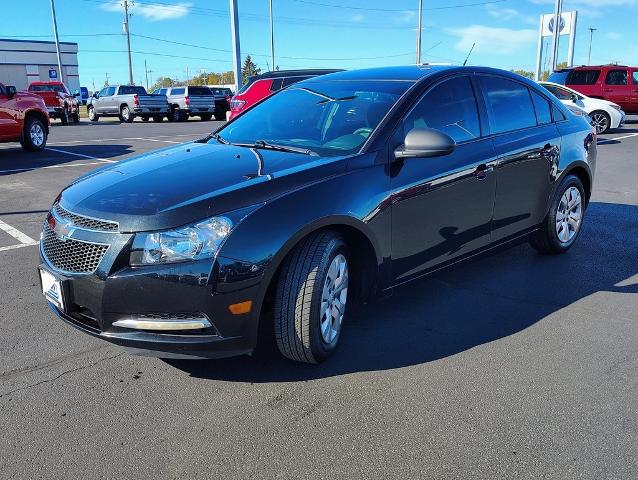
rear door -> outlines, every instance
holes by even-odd
[[[638,114],[638,68],[632,68],[631,71],[631,80],[630,103],[630,108],[628,111],[633,114]]]
[[[395,283],[401,283],[426,271],[490,244],[490,229],[497,178],[493,169],[495,159],[491,139],[482,137],[479,110],[471,79],[464,75],[446,79],[430,88],[406,117],[396,133],[390,146],[392,151],[402,143],[407,133],[414,128],[434,128],[451,136],[457,143],[455,150],[449,155],[431,158],[412,158],[394,162],[390,167],[392,194],[392,270]]]
[[[530,230],[543,221],[552,183],[550,175],[558,162],[561,143],[560,135],[552,119],[550,100],[544,96],[513,79],[490,75],[479,76],[489,118],[489,127],[498,161],[496,173],[497,181],[496,195],[492,228],[492,241],[496,242],[515,237],[525,231]]]
[[[607,71],[604,81],[603,90],[605,99],[618,104],[625,110],[629,110],[631,107],[630,103],[631,93],[631,87],[629,84],[629,68],[615,68]]]

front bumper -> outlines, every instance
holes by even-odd
[[[47,107],[47,110],[50,118],[59,118],[62,116],[63,108],[61,107]]]
[[[111,244],[115,251],[106,253],[95,272],[88,274],[73,274],[59,270],[46,258],[42,241],[40,247],[41,267],[60,280],[64,300],[63,310],[48,301],[49,307],[62,320],[80,330],[93,336],[130,349],[135,353],[170,358],[217,358],[250,353],[256,346],[259,309],[260,278],[253,277],[246,281],[233,282],[230,286],[223,280],[229,276],[223,273],[220,281],[220,264],[237,265],[236,261],[229,262],[221,258],[158,266],[128,267],[128,238]],[[132,319],[178,317],[180,316],[202,316],[210,322],[210,327],[193,330],[169,331],[135,329],[118,326]],[[230,312],[229,305],[249,301],[254,302],[250,313],[235,315]],[[125,237],[129,235],[113,234]]]

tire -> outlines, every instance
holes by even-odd
[[[221,112],[221,111],[219,112],[215,112],[214,116],[215,120],[220,121],[225,121],[226,119],[226,112]]]
[[[336,232],[325,230],[310,236],[297,245],[283,262],[277,285],[273,313],[275,337],[279,351],[287,358],[304,363],[319,363],[327,359],[337,347],[347,306],[349,257],[347,247],[341,236]],[[322,306],[327,306],[326,317],[322,316]],[[345,264],[344,270],[339,268]]]
[[[143,116],[142,118],[141,116],[141,120],[144,122],[148,122],[150,117],[146,116]]]
[[[90,106],[88,107],[87,108],[87,113],[88,117],[91,122],[97,122],[99,119],[99,115],[95,112],[95,108],[91,106]]]
[[[124,123],[132,123],[134,119],[134,116],[127,105],[122,105],[120,109],[120,113],[119,117],[121,122]]]
[[[202,121],[209,121],[211,120],[213,115],[209,113],[210,114],[202,114],[200,117]]]
[[[174,106],[171,110],[169,117],[169,121],[180,122],[187,120],[187,116],[178,106]]]
[[[77,124],[80,123],[80,116],[79,112],[74,114],[73,115],[72,117],[73,123]]]
[[[159,115],[156,115],[152,117],[152,118],[154,122],[161,123],[163,120],[163,116]]]
[[[549,212],[544,221],[541,228],[530,241],[531,246],[541,253],[548,254],[560,254],[566,252],[574,244],[580,233],[585,212],[586,205],[585,201],[586,195],[581,181],[576,175],[568,175],[561,182],[555,192],[550,205]],[[574,199],[574,205],[566,210],[570,213],[564,216],[565,220],[560,221],[566,206],[566,200]],[[576,202],[576,192],[579,194]],[[577,216],[578,220],[574,220]]]
[[[611,127],[611,120],[610,115],[606,112],[601,110],[597,110],[590,113],[589,115],[592,121],[592,125],[595,127],[597,134],[601,134],[605,133],[609,131]]]
[[[62,126],[63,125],[68,125],[69,121],[69,116],[67,108],[65,106],[62,111],[60,118]]]
[[[47,132],[45,126],[42,121],[34,117],[29,117],[25,123],[23,138],[21,142],[22,147],[26,150],[34,152],[38,152],[45,149],[47,138]]]

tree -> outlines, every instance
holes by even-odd
[[[257,75],[261,73],[261,69],[256,66],[249,54],[246,58],[242,67],[242,82],[243,84],[247,83],[249,76]]]
[[[530,79],[534,79],[535,74],[533,72],[520,69],[518,70],[511,70],[511,72],[512,72]]]

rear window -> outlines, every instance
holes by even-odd
[[[37,92],[63,92],[63,89],[61,85],[31,85],[29,88],[30,91]]]
[[[172,88],[171,91],[171,95],[181,95],[185,94],[185,88]]]
[[[600,70],[574,70],[568,75],[566,83],[568,85],[592,85],[596,83],[600,75]]]
[[[190,95],[204,95],[208,96],[212,95],[212,94],[211,90],[207,87],[200,86],[196,86],[194,87],[188,87],[189,96]]]
[[[123,86],[119,86],[119,95],[128,95],[133,94],[142,95],[146,95],[147,93],[144,87],[140,86],[132,86],[127,85]]]
[[[547,80],[549,82],[565,85],[568,75],[574,70],[558,70],[560,71],[555,71],[551,74],[549,76]]]
[[[552,121],[551,109],[550,102],[541,95],[534,91],[530,90],[538,124],[543,125],[551,123]]]
[[[294,77],[288,77],[284,78],[282,84],[282,88],[286,88],[288,86],[306,79],[311,78],[313,77],[309,76],[296,76]]]
[[[254,82],[258,80],[258,77],[256,76],[251,76],[250,78],[249,76],[245,84],[241,87],[237,93],[240,94],[244,93]]]

